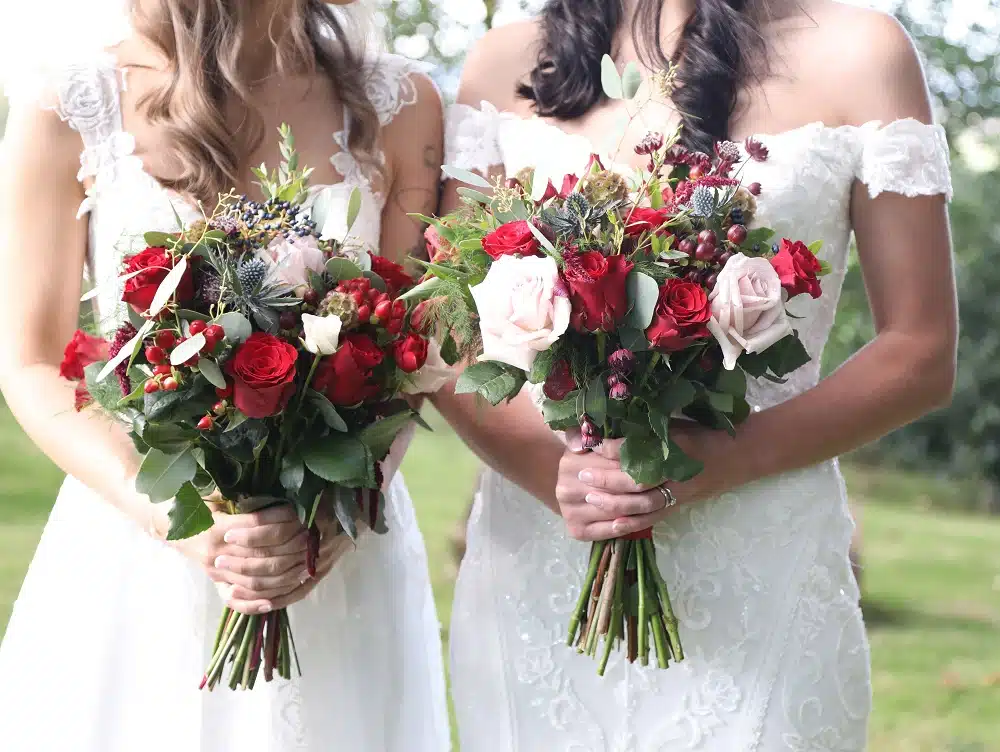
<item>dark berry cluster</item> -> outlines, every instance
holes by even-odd
[[[236,244],[239,250],[265,244],[276,235],[283,235],[288,238],[293,237],[303,237],[316,234],[316,224],[302,207],[287,201],[273,199],[263,202],[256,202],[243,195],[237,203],[234,211],[236,216],[247,229],[247,237],[236,239]]]

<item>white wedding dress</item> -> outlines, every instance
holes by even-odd
[[[387,536],[365,535],[303,603],[295,604],[289,611],[304,676],[289,682],[258,683],[252,692],[198,691],[223,603],[205,573],[171,548],[156,541],[74,478],[65,481],[25,580],[0,649],[0,747],[11,752],[372,752],[441,752],[450,748],[440,631],[432,595],[424,545],[402,477],[396,473],[387,492]],[[123,130],[119,96],[125,75],[108,57],[69,67],[53,81],[57,111],[83,138],[81,179],[94,179],[82,211],[90,214],[90,260],[98,281],[110,282],[99,297],[102,318],[122,320],[116,280],[123,250],[147,231],[176,229],[175,209],[186,223],[201,216],[196,209],[158,185],[133,154],[135,139]],[[345,216],[352,188],[361,188],[364,204],[351,236],[377,249],[384,200],[346,149],[347,135],[341,131],[331,140],[332,162],[345,181],[315,190],[335,215]],[[415,66],[402,58],[387,55],[372,59],[367,71],[367,89],[384,125],[416,101]]]
[[[682,507],[654,530],[659,564],[673,595],[688,659],[666,671],[629,665],[617,654],[603,679],[597,676],[595,662],[565,647],[565,627],[586,570],[588,545],[568,539],[562,521],[504,477],[487,472],[469,524],[467,553],[458,578],[451,632],[452,680],[463,752],[779,752],[857,752],[864,749],[871,702],[869,650],[848,557],[853,527],[837,462],[753,483],[712,501]],[[742,180],[762,183],[757,220],[789,238],[825,241],[821,257],[833,266],[819,300],[795,300],[796,325],[813,361],[782,384],[752,383],[749,398],[755,409],[766,409],[814,386],[820,375],[820,356],[833,322],[846,267],[851,233],[849,206],[852,184],[861,180],[873,195],[890,191],[911,196],[952,193],[944,130],[909,120],[834,129],[819,123],[761,138],[772,155],[766,163],[746,162]],[[480,110],[458,105],[449,116],[447,164],[480,172],[501,165],[508,176],[532,164],[559,186],[563,173],[582,174],[593,146],[539,119],[522,120],[484,104]]]

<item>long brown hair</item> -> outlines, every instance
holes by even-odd
[[[245,0],[132,0],[132,18],[137,32],[153,43],[169,63],[169,82],[144,96],[140,105],[149,121],[165,129],[172,160],[179,168],[177,176],[165,181],[168,187],[191,197],[209,202],[238,183],[248,157],[264,137],[261,120],[251,104],[250,81],[240,65],[249,13]],[[280,38],[273,39],[277,72],[312,73],[320,69],[329,76],[350,117],[349,150],[361,159],[372,159],[379,131],[379,117],[364,88],[362,39],[352,39],[341,17],[321,0],[287,0],[289,17]],[[225,113],[235,107],[243,111],[245,122],[237,138]]]

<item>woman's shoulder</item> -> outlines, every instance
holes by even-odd
[[[431,65],[399,55],[388,53],[379,53],[368,57],[365,62],[364,81],[366,93],[378,113],[382,128],[388,127],[404,110],[412,108],[421,113],[436,113],[440,118],[441,106],[441,94],[430,75]]]
[[[517,85],[526,79],[535,65],[541,31],[537,20],[529,19],[499,26],[486,33],[471,49],[465,61],[457,102],[477,107],[485,100],[501,111],[520,112],[527,104],[516,96]]]

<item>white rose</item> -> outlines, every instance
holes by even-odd
[[[716,285],[709,298],[712,312],[708,327],[722,348],[725,369],[732,370],[741,354],[762,352],[793,332],[785,309],[780,279],[768,260],[763,258],[752,258],[736,253],[719,274]]]
[[[269,267],[267,279],[269,283],[286,285],[295,289],[305,288],[309,283],[309,271],[320,274],[325,270],[326,259],[315,238],[311,236],[286,238],[278,236],[266,248],[257,252],[257,256],[266,262]]]
[[[310,314],[302,314],[302,322],[304,333],[304,345],[307,351],[313,354],[325,356],[335,353],[339,345],[339,337],[343,326],[342,321],[339,317],[335,316],[318,317]]]
[[[438,391],[451,380],[454,374],[452,367],[445,362],[441,355],[440,346],[436,340],[431,339],[428,344],[428,353],[425,365],[412,375],[408,383],[404,386],[402,391],[407,394],[432,394]]]
[[[547,351],[568,328],[571,310],[569,298],[556,294],[559,275],[556,263],[552,258],[503,256],[494,262],[483,282],[471,288],[479,312],[484,351],[480,359],[506,363],[526,371],[530,369],[539,352]]]

